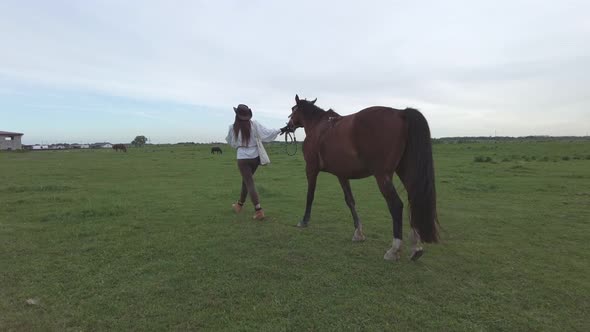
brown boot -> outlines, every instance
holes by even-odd
[[[242,211],[243,205],[244,204],[239,204],[239,202],[232,204],[232,207],[235,212],[236,213],[240,213]]]
[[[254,216],[253,217],[254,220],[263,220],[265,217],[264,211],[261,209],[256,211]]]

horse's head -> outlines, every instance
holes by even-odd
[[[305,114],[310,110],[315,107],[315,103],[317,100],[317,98],[312,101],[308,101],[304,99],[300,99],[297,94],[295,97],[296,104],[292,108],[292,112],[289,117],[290,119],[287,126],[293,130],[297,128],[303,127],[303,119]]]

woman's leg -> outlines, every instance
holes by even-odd
[[[261,207],[259,199],[258,194],[255,187],[253,185],[253,190],[254,194],[251,194],[253,198],[255,194],[255,199],[253,199],[253,203],[255,207],[255,211],[256,211],[253,217],[253,219],[258,220],[262,220],[265,218],[265,214]],[[260,164],[260,160],[261,159],[257,158],[251,160],[250,165],[252,170],[252,174],[254,174]]]
[[[257,192],[255,187],[253,177],[252,180],[253,186],[252,186],[255,196],[256,194],[256,200],[252,199],[254,207],[255,205],[255,210],[259,210],[261,209],[259,196]],[[252,170],[252,175],[254,175],[257,169],[260,164],[260,161],[259,156],[258,158],[252,159],[250,163],[250,166]]]
[[[257,208],[259,208],[259,197],[254,184],[253,175],[256,170],[258,166],[257,163],[258,163],[257,159],[240,159],[238,161],[239,169],[243,179],[243,186],[242,188],[246,187],[246,190],[250,195],[253,205]],[[245,194],[244,197],[245,200]]]
[[[245,201],[247,197],[248,191],[248,189],[243,179],[242,180],[242,184],[240,198],[238,202],[239,203],[243,204]]]
[[[243,176],[242,178],[242,183],[241,188],[240,197],[237,203],[232,204],[232,207],[236,213],[242,212],[241,211],[244,203],[247,197],[248,191],[247,187],[244,181]],[[237,161],[237,165],[240,172],[241,174],[242,172],[242,168],[246,166],[243,165],[243,160],[239,159]]]

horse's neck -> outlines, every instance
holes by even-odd
[[[313,135],[314,132],[321,122],[319,119],[310,119],[304,122],[304,129],[307,137]]]
[[[323,127],[328,123],[330,117],[335,116],[339,116],[337,113],[330,109],[329,111],[322,111],[312,115],[308,117],[304,121],[304,129],[306,133],[306,136],[315,135],[317,130],[321,132]],[[317,132],[318,136],[321,133]]]

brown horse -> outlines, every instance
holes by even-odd
[[[325,111],[314,105],[317,99],[312,101],[302,100],[296,95],[288,126],[293,130],[300,127],[304,128],[306,135],[303,146],[308,188],[305,215],[297,226],[306,227],[309,222],[318,173],[323,170],[337,176],[344,193],[344,197],[354,220],[355,230],[352,241],[363,241],[365,237],[362,228],[362,224],[357,214],[349,180],[374,176],[381,192],[385,199],[392,217],[393,229],[393,239],[392,248],[385,253],[384,260],[399,260],[402,246],[402,221],[403,204],[392,183],[393,174],[397,173],[406,189],[410,206],[410,225],[412,229],[410,233],[412,248],[410,259],[415,261],[424,253],[419,241],[430,243],[438,241],[435,183],[430,131],[426,120],[419,111],[411,108],[402,110],[378,106],[370,107],[348,116],[341,116],[332,110]]]
[[[117,152],[120,150],[125,151],[123,152],[127,152],[127,149],[125,145],[123,144],[115,144],[111,147]]]

